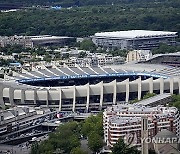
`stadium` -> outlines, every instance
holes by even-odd
[[[154,64],[168,65],[178,67],[180,67],[180,52],[178,52],[176,53],[160,54],[158,54],[154,56],[145,62],[145,63]]]
[[[127,102],[136,98],[139,100],[147,93],[154,93],[161,94],[163,93],[180,94],[180,68],[170,66],[154,64],[125,64],[123,65],[117,65],[102,67],[78,67],[80,66],[72,67],[65,66],[63,67],[58,67],[54,65],[48,66],[42,65],[31,70],[33,71],[27,71],[23,69],[21,73],[14,72],[12,76],[6,76],[5,79],[1,79],[0,84],[0,98],[1,106],[8,105],[16,106],[17,105],[44,106],[59,108],[59,111],[74,111],[84,112],[95,111],[103,109],[110,105],[119,103],[120,102]]]

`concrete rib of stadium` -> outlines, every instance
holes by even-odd
[[[61,68],[56,66],[48,67],[43,65],[38,68],[34,68],[29,72],[23,69],[21,74],[14,72],[12,77],[6,76],[5,79],[0,81],[0,102],[2,102],[1,106],[6,104],[13,105],[27,105],[42,106],[55,107],[59,109],[59,111],[79,111],[84,112],[102,109],[109,105],[116,104],[119,102],[128,102],[128,101],[136,98],[141,99],[143,95],[147,93],[147,92],[161,94],[163,93],[180,94],[180,68],[159,65],[147,64],[132,64],[127,65],[120,65],[108,67],[65,67]]]

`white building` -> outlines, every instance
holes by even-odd
[[[149,50],[132,50],[134,51],[129,51],[129,53],[127,55],[126,62],[138,61],[139,62],[145,61],[149,60],[152,56],[152,52]]]
[[[115,64],[113,65],[122,64],[124,63],[124,58],[119,56],[115,57],[114,58],[111,54],[97,53],[89,53],[87,56],[87,58],[91,59],[90,67],[91,66],[101,66],[112,65]]]
[[[100,66],[104,66],[115,65],[124,64],[125,59],[122,57],[118,56],[114,57],[110,54],[98,53],[90,53],[86,52],[87,56],[86,56],[83,58],[79,58],[76,56],[75,58],[74,56],[69,58],[68,63],[70,63],[74,64],[74,67],[76,63],[77,64],[82,67],[91,66],[95,67]],[[67,63],[66,64],[69,66]]]
[[[95,34],[92,38],[93,43],[99,47],[108,48],[114,48],[125,49],[130,50],[128,49],[145,50],[149,50],[155,47],[158,47],[160,43],[165,43],[169,45],[173,45],[177,42],[175,42],[175,37],[177,37],[177,32],[173,32],[157,31],[139,30],[131,30],[127,31],[121,31],[107,32],[95,33]]]
[[[173,107],[164,107],[160,106],[154,107],[147,107],[136,104],[121,104],[119,105],[115,105],[111,107],[108,107],[103,113],[104,136],[105,141],[107,145],[107,146],[112,147],[117,141],[120,137],[124,138],[126,142],[130,142],[128,140],[130,136],[133,136],[133,141],[132,139],[130,143],[139,147],[141,146],[141,117],[143,116],[147,116],[148,118],[148,135],[150,138],[154,137],[157,133],[164,129],[166,129],[173,132],[179,137],[180,137],[180,126],[179,122],[180,122],[179,112],[177,108]]]

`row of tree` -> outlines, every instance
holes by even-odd
[[[170,102],[170,106],[174,106],[178,108],[180,111],[180,95],[173,95],[172,97],[172,101]]]
[[[163,54],[168,53],[172,53],[179,52],[180,50],[180,45],[174,46],[169,46],[166,44],[162,44],[164,43],[160,44],[160,46],[159,47],[152,50],[153,55],[154,54],[158,54],[162,53]]]
[[[88,118],[84,121],[79,123],[74,121],[73,122],[69,122],[65,124],[59,126],[56,132],[49,134],[49,139],[38,144],[38,143],[33,144],[31,151],[32,154],[40,154],[42,153],[47,154],[51,154],[54,152],[66,153],[77,154],[82,154],[86,153],[86,152],[80,149],[82,139],[87,138],[88,140],[88,145],[90,149],[94,152],[97,152],[102,148],[103,144],[103,131],[102,118],[102,114],[100,114],[96,116],[92,116]]]
[[[171,0],[160,2],[157,1],[156,3],[147,1],[143,3],[130,3],[130,0],[129,3],[123,3],[119,5],[91,6],[68,9],[62,9],[58,11],[51,10],[35,9],[31,9],[29,10],[5,13],[0,13],[0,35],[34,35],[45,34],[73,36],[79,37],[92,35],[97,32],[106,31],[114,31],[123,30],[138,29],[157,30],[176,31],[180,30],[179,24],[180,22],[179,13],[180,0]]]
[[[9,0],[3,1],[5,0],[0,0],[0,3],[3,4],[8,4],[12,6],[24,6],[41,5],[57,5],[65,7],[74,6],[79,6],[96,5],[101,5],[118,4],[122,4],[135,3],[139,3],[156,2],[164,2],[165,0],[113,0],[113,3],[112,0]],[[166,0],[167,1],[169,0]]]

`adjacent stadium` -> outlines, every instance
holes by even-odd
[[[12,77],[7,76],[2,80],[0,82],[0,98],[1,106],[8,105],[20,105],[41,106],[54,107],[59,109],[59,111],[77,111],[84,112],[95,111],[103,109],[110,105],[119,103],[120,102],[128,102],[136,98],[140,100],[147,92],[161,94],[163,93],[180,94],[180,68],[169,66],[156,64],[132,64],[117,65],[101,67],[78,67],[80,66],[72,67],[58,67],[54,65],[49,66],[42,65],[38,67],[34,68],[30,71],[22,70],[22,73],[14,72]]]

